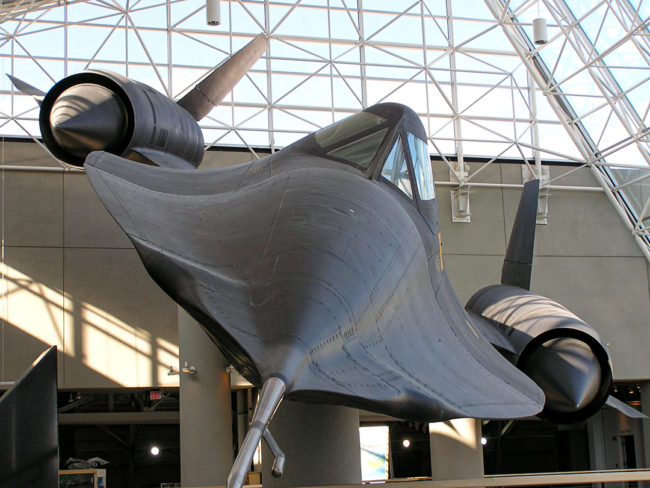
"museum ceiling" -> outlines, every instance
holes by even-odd
[[[492,163],[513,160],[525,163],[547,191],[571,189],[565,173],[548,178],[544,169],[549,163],[591,169],[599,186],[588,190],[605,192],[646,257],[650,258],[650,155],[648,135],[650,68],[649,1],[489,0],[420,0],[409,2],[334,0],[277,1],[249,0],[220,1],[221,25],[207,26],[204,0],[98,0],[85,2],[9,1],[1,3],[0,60],[4,71],[46,92],[61,77],[86,69],[108,69],[141,81],[172,97],[178,97],[216,65],[262,31],[270,38],[270,49],[226,100],[201,123],[207,146],[276,150],[309,133],[372,104],[390,100],[410,105],[422,119],[429,136],[429,151],[448,168],[449,179],[438,184],[468,189],[479,184],[481,172]],[[33,97],[19,93],[5,76],[0,83],[0,132],[5,136],[39,138],[38,106]],[[536,39],[533,24],[543,18],[547,26],[542,39]],[[469,167],[470,160],[483,163]]]

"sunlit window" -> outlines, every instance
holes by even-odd
[[[398,138],[391,151],[383,167],[381,175],[396,186],[410,198],[412,198],[413,194],[410,180],[408,167],[401,141],[401,138]]]
[[[389,430],[388,426],[383,425],[381,426],[370,426],[360,427],[359,431],[360,437],[362,481],[378,481],[388,479],[389,469]]]
[[[431,163],[427,150],[426,143],[411,133],[408,133],[408,143],[413,165],[414,172],[419,194],[422,200],[431,200],[435,198],[434,182],[433,177]]]
[[[381,125],[386,122],[386,118],[367,112],[360,112],[333,125],[315,133],[316,142],[324,149],[330,149],[327,154],[335,158],[352,164],[363,169],[367,168],[372,161],[387,132],[387,129],[379,130]]]
[[[351,163],[361,168],[367,168],[372,161],[388,129],[383,130],[353,141],[339,148],[329,152],[328,155]]]
[[[386,122],[386,118],[367,112],[360,112],[337,123],[319,131],[315,135],[317,143],[323,148],[327,148],[341,142],[363,133]]]

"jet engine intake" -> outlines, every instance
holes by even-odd
[[[571,423],[584,420],[601,408],[607,399],[612,381],[612,370],[608,352],[596,331],[578,317],[557,302],[518,287],[506,285],[495,285],[481,289],[471,297],[466,306],[467,310],[483,317],[496,327],[507,337],[515,352],[509,359],[532,379],[544,391],[546,398],[545,407],[539,416],[559,423]]]
[[[39,120],[42,137],[47,147],[56,157],[69,164],[82,167],[87,155],[93,151],[104,151],[142,163],[191,168],[198,166],[204,155],[204,143],[201,130],[192,116],[172,100],[146,85],[134,81],[113,72],[89,70],[67,77],[55,84],[45,96],[41,105]]]

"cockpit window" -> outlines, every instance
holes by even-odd
[[[383,167],[381,175],[406,194],[409,198],[413,198],[413,194],[409,174],[408,166],[402,145],[401,139],[399,136]]]
[[[429,157],[426,143],[409,132],[407,138],[417,186],[421,200],[431,200],[435,198],[434,182],[432,173],[431,162]]]
[[[386,118],[367,112],[360,112],[338,122],[315,133],[315,137],[317,142],[321,148],[328,148],[336,144],[352,138],[386,122]]]
[[[343,146],[328,152],[328,155],[351,163],[364,169],[368,167],[372,161],[388,129],[384,129],[362,138],[353,141]]]
[[[388,130],[385,126],[387,122],[386,118],[367,112],[360,112],[318,132],[314,136],[319,146],[327,151],[327,155],[365,170],[370,165]]]

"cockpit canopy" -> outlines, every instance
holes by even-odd
[[[413,188],[417,188],[417,194],[420,200],[431,200],[435,198],[434,181],[423,128],[418,116],[405,106],[394,104],[381,104],[351,116],[314,134],[315,141],[326,157],[348,164],[388,182],[410,199],[416,197]]]
[[[316,142],[325,150],[328,156],[341,160],[363,169],[368,168],[388,132],[388,119],[369,112],[360,112],[315,133]]]

